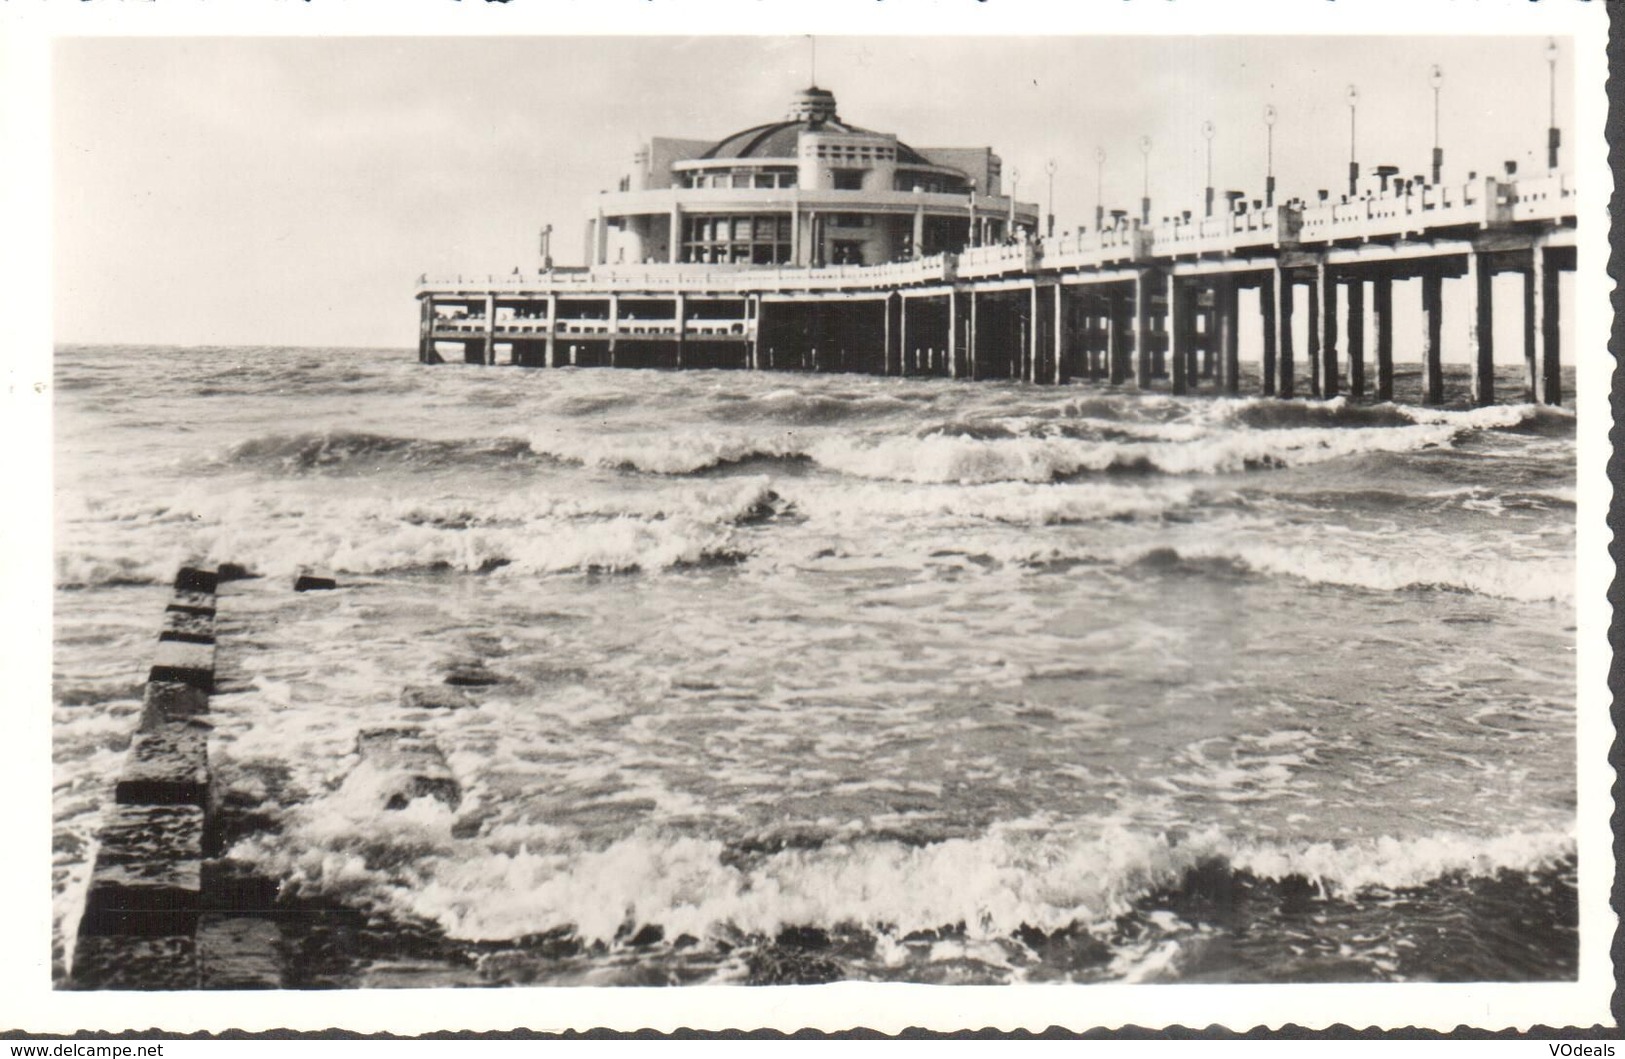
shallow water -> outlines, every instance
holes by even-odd
[[[154,624],[175,567],[188,559],[239,563],[265,577],[233,586],[224,655],[235,691],[215,698],[214,762],[274,825],[232,850],[300,900],[339,902],[363,917],[361,954],[336,971],[311,959],[299,984],[628,983],[856,979],[941,981],[1555,979],[1575,974],[1573,725],[1574,429],[1572,413],[1520,405],[1448,410],[832,375],[422,367],[398,351],[91,347],[57,352],[56,880],[59,938],[71,938],[98,814],[132,729]],[[381,813],[353,753],[357,730],[401,721],[427,726],[465,791],[455,812],[430,799]],[[498,679],[456,711],[404,709],[399,693],[477,659]],[[340,577],[340,592],[293,595],[289,578],[304,568]]]

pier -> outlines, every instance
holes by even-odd
[[[737,267],[670,263],[545,270],[535,275],[424,277],[420,283],[420,361],[551,367],[729,368],[1021,380],[1036,384],[1096,382],[1187,392],[1242,393],[1238,338],[1243,327],[1259,327],[1263,345],[1258,385],[1262,395],[1393,399],[1394,349],[1420,347],[1423,403],[1445,401],[1441,356],[1444,280],[1465,282],[1470,296],[1471,400],[1480,405],[1495,401],[1493,277],[1508,272],[1521,275],[1526,400],[1562,403],[1558,275],[1576,268],[1576,198],[1573,180],[1561,172],[1525,177],[1508,171],[1455,185],[1395,179],[1390,167],[1380,167],[1379,186],[1348,197],[1271,204],[1232,193],[1214,216],[1182,215],[1153,224],[1116,210],[1099,228],[1053,237],[1018,235],[1005,242],[874,265]],[[1396,341],[1393,284],[1419,279],[1421,334]],[[1239,291],[1257,291],[1257,319],[1243,320]],[[1307,350],[1295,350],[1294,315],[1307,315]]]

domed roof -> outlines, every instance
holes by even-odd
[[[802,131],[826,131],[840,133],[873,134],[871,131],[842,122],[839,117],[833,92],[812,86],[793,97],[787,120],[750,127],[724,138],[713,145],[700,157],[704,159],[792,159],[797,157],[799,136]],[[898,142],[898,161],[906,164],[931,165],[928,160],[906,145]]]

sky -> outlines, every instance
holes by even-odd
[[[711,139],[782,117],[791,95],[815,78],[807,36],[531,36],[519,37],[110,37],[57,39],[52,48],[53,316],[56,342],[406,346],[416,340],[413,283],[420,272],[504,272],[537,265],[537,229],[552,223],[557,263],[581,262],[583,222],[598,191],[615,187],[641,140],[658,135]],[[1053,203],[1059,229],[1090,223],[1097,197],[1096,149],[1106,152],[1099,194],[1107,208],[1137,209],[1147,135],[1153,216],[1202,207],[1205,121],[1212,121],[1214,185],[1263,195],[1266,103],[1275,105],[1274,164],[1281,199],[1343,187],[1349,152],[1348,85],[1358,85],[1357,160],[1426,173],[1433,136],[1430,66],[1443,68],[1440,123],[1447,182],[1498,170],[1504,158],[1541,170],[1549,105],[1545,37],[1115,37],[1097,36],[929,37],[828,35],[817,38],[816,83],[835,92],[843,119],[921,146],[993,146],[1023,200],[1049,206],[1046,164],[1054,159]],[[1556,100],[1568,158],[1573,147],[1573,47],[1561,42]]]

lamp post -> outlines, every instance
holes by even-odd
[[[1053,202],[1054,177],[1057,170],[1057,162],[1052,158],[1047,161],[1045,167],[1048,180],[1046,228],[1046,237],[1053,237],[1055,219]]]
[[[1359,94],[1356,86],[1350,83],[1346,92],[1346,98],[1350,113],[1350,157],[1348,177],[1348,194],[1351,199],[1356,196],[1359,170],[1357,161],[1356,140],[1356,113]]]
[[[1104,147],[1097,146],[1095,157],[1097,164],[1097,198],[1095,210],[1095,228],[1097,232],[1102,231],[1104,218],[1103,203],[1103,167],[1107,156]]]
[[[1015,234],[1016,208],[1016,197],[1021,173],[1018,167],[1011,172],[1011,187],[1008,205],[1008,215],[1006,233],[1007,240],[1013,238]]]
[[[1549,38],[1546,48],[1546,53],[1549,69],[1549,115],[1548,138],[1548,169],[1555,171],[1558,167],[1558,155],[1561,139],[1557,123],[1556,96],[1556,67],[1559,51],[1556,38]]]
[[[1430,68],[1429,83],[1433,91],[1434,111],[1434,132],[1432,156],[1431,183],[1436,186],[1441,183],[1442,177],[1443,152],[1440,142],[1440,92],[1443,76],[1441,67],[1436,64]]]
[[[1152,146],[1152,142],[1150,136],[1142,136],[1139,141],[1139,148],[1143,157],[1143,172],[1141,210],[1141,225],[1148,225],[1150,216],[1149,177],[1149,156]]]
[[[1202,125],[1201,130],[1206,142],[1206,172],[1204,202],[1204,216],[1209,219],[1213,217],[1214,197],[1215,199],[1212,175],[1212,146],[1216,128],[1212,120],[1205,120]]]
[[[1266,170],[1265,205],[1272,208],[1274,203],[1275,179],[1273,172],[1273,127],[1277,119],[1277,112],[1273,104],[1265,105],[1263,113],[1263,119],[1266,126]]]

